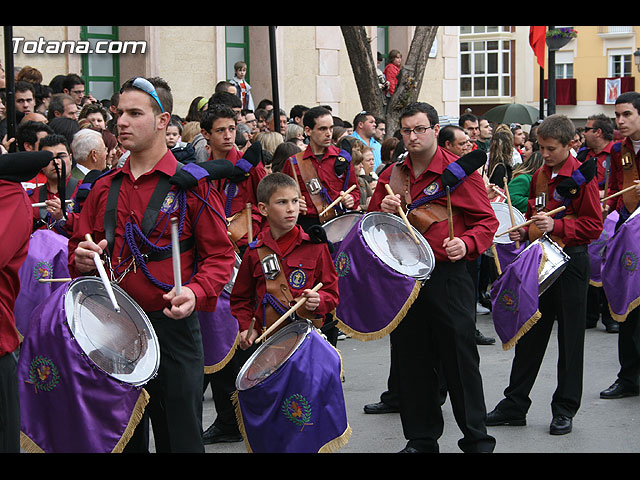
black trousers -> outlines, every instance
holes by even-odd
[[[17,361],[13,354],[9,353],[0,357],[0,453],[20,453],[20,415],[19,394],[17,376]]]
[[[130,453],[147,453],[149,449],[149,421],[152,425],[156,453],[204,453],[202,437],[202,398],[204,367],[202,340],[198,318],[195,312],[185,319],[175,320],[167,317],[161,312],[153,312],[148,314],[158,338],[160,346],[160,364],[157,376],[146,384],[144,387],[151,396],[143,417],[124,451]]]
[[[640,307],[635,307],[627,316],[624,322],[619,322],[618,351],[620,366],[618,377],[618,382],[629,388],[636,390],[640,387],[640,328],[638,328],[640,320]]]
[[[552,397],[551,406],[552,415],[565,415],[572,418],[580,408],[583,383],[583,367],[587,293],[590,274],[590,264],[586,246],[563,249],[571,258],[565,270],[549,288],[539,297],[539,310],[542,316],[517,343],[508,386],[504,392],[505,397],[497,406],[498,410],[508,415],[525,416],[531,404],[529,396],[541,366],[555,321],[558,321],[558,343],[559,355],[557,367],[557,387]]]
[[[431,277],[422,288],[418,297],[403,320],[391,334],[392,350],[392,360],[397,388],[402,426],[408,445],[421,451],[438,452],[438,440],[445,428],[440,404],[438,369],[441,364],[450,397],[455,419],[464,436],[457,442],[463,452],[492,452],[495,446],[495,439],[486,433],[486,410],[475,335],[475,290],[472,279],[467,270],[466,262],[437,262]]]

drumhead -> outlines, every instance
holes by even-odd
[[[363,217],[360,228],[365,242],[381,261],[399,273],[421,280],[429,277],[435,265],[435,259],[432,249],[426,240],[418,231],[413,229],[420,244],[416,244],[403,220],[399,216],[382,212],[370,212]]]
[[[364,214],[361,213],[348,213],[334,218],[322,225],[327,235],[327,239],[332,243],[341,242],[351,230],[360,220]]]
[[[499,226],[494,237],[494,243],[499,244],[509,244],[514,242],[510,240],[509,235],[499,235],[513,226],[509,210],[509,207],[507,203],[499,202],[491,202],[491,205],[499,222]],[[520,211],[515,208],[512,208],[515,222],[515,225],[520,225],[526,221],[524,216]]]
[[[134,385],[141,385],[147,382],[157,373],[160,355],[158,339],[146,314],[119,286],[113,285],[114,293],[121,311],[117,313],[114,309],[102,281],[93,277],[82,277],[73,281],[65,294],[64,303],[67,323],[75,339],[84,352],[101,370],[120,381]]]
[[[295,352],[305,339],[311,330],[310,324],[305,321],[297,321],[283,327],[266,340],[264,344],[259,347],[244,365],[241,369],[236,380],[236,387],[239,391],[246,390],[258,384],[263,381],[280,368]]]

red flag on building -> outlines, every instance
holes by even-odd
[[[545,40],[546,32],[546,26],[530,26],[529,38],[529,42],[532,48],[537,59],[537,62],[541,68],[544,68],[545,62],[545,56],[546,44]]]

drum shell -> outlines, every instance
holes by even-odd
[[[557,243],[552,240],[545,234],[530,244],[527,249],[539,244],[543,247],[544,254],[542,271],[539,272],[539,295],[543,294],[563,272],[569,262],[570,258]]]

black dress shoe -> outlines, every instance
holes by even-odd
[[[600,393],[600,398],[605,399],[616,399],[626,397],[634,396],[638,396],[640,393],[638,388],[633,389],[626,387],[622,384],[616,381],[615,383],[605,390]]]
[[[489,337],[488,337],[483,334],[478,330],[476,330],[475,338],[476,340],[476,344],[479,345],[491,345],[495,343],[495,338]]]
[[[217,443],[239,442],[243,440],[242,435],[238,432],[225,432],[215,425],[211,425],[203,434],[203,443],[206,445]]]
[[[379,403],[368,404],[364,406],[364,412],[367,414],[380,414],[395,413],[400,412],[398,408],[387,404],[383,402],[377,402]]]
[[[401,450],[397,453],[424,453],[422,452],[411,446],[406,446]]]
[[[550,435],[564,435],[570,433],[572,430],[572,419],[564,415],[558,415],[554,416],[550,425]]]
[[[609,333],[619,333],[619,325],[616,321],[615,323],[610,323],[606,325],[605,326],[606,332]]]
[[[486,426],[526,426],[526,416],[521,416],[515,417],[506,415],[497,409],[487,413]]]

